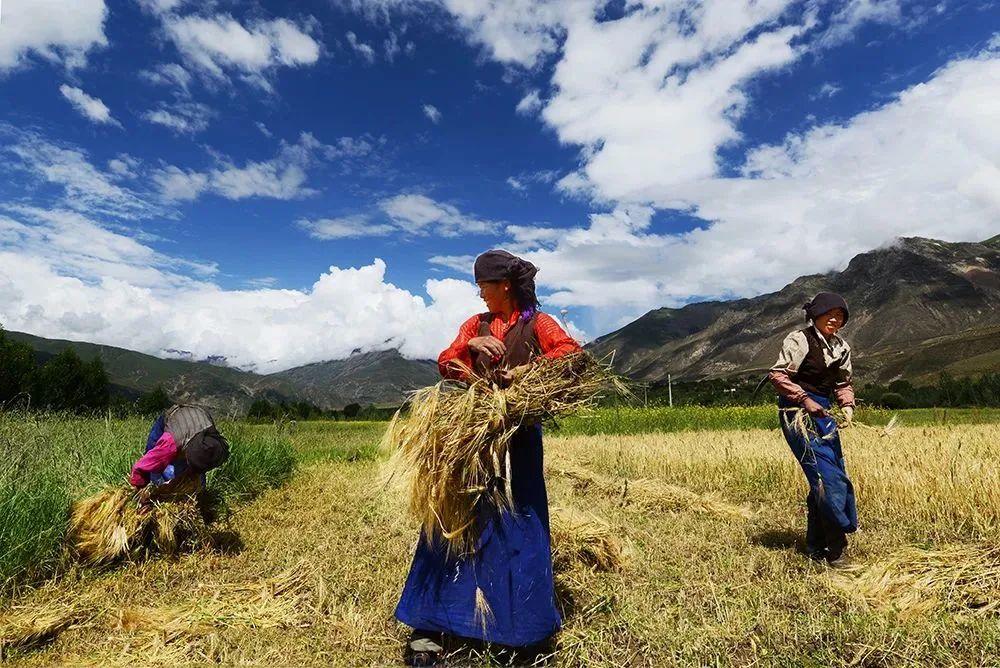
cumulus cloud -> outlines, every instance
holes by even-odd
[[[538,90],[532,90],[523,97],[516,106],[516,112],[523,115],[534,115],[544,106]]]
[[[227,82],[231,74],[266,90],[270,90],[270,77],[278,68],[308,66],[317,62],[321,54],[320,44],[310,34],[316,24],[314,19],[298,23],[283,18],[244,24],[229,15],[222,14],[210,16],[195,15],[181,16],[171,13],[163,16],[163,27],[168,37],[175,45],[188,65],[211,79]]]
[[[85,64],[87,54],[93,49],[108,45],[103,26],[108,12],[103,0],[78,0],[68,3],[63,0],[4,0],[2,8],[2,20],[0,24],[0,73],[26,65],[31,56],[62,64],[69,68],[79,67]]]
[[[79,88],[64,84],[59,87],[60,92],[82,116],[95,123],[122,126],[111,114],[110,110],[104,102],[98,98],[92,97]]]
[[[295,144],[282,142],[276,157],[265,161],[249,161],[239,166],[227,157],[219,158],[219,165],[207,171],[188,170],[172,165],[164,166],[153,173],[152,179],[166,201],[191,201],[208,192],[233,200],[260,197],[284,200],[297,199],[314,195],[317,191],[307,185],[308,169],[320,161],[361,157],[369,153],[373,147],[366,140],[348,137],[339,138],[334,144],[324,144],[309,133],[302,133]]]
[[[298,226],[307,231],[312,238],[323,240],[386,236],[397,230],[394,225],[382,223],[374,223],[366,216],[361,214],[336,218],[327,218],[316,220],[310,220],[304,219],[297,222]]]
[[[244,290],[225,290],[208,280],[216,267],[173,259],[130,237],[107,229],[76,212],[23,209],[0,215],[0,290],[6,297],[0,304],[0,320],[6,328],[52,337],[92,341],[159,355],[170,348],[191,351],[197,359],[223,354],[231,363],[270,372],[319,360],[344,358],[354,350],[399,349],[406,357],[431,358],[447,345],[462,321],[482,307],[473,284],[467,281],[431,280],[424,285],[428,299],[388,283],[385,262],[376,258],[366,265],[353,268],[331,267],[306,290],[283,290],[266,287],[269,281],[249,278],[257,287]],[[182,311],[190,316],[179,320],[174,315]]]
[[[322,240],[387,236],[393,234],[404,237],[421,236],[455,237],[469,235],[495,234],[502,229],[502,223],[482,219],[462,213],[456,206],[418,194],[401,194],[378,202],[376,212],[362,213],[346,216],[314,220],[304,219],[297,222],[298,226],[314,238]]]
[[[1000,86],[1000,52],[987,51],[977,57],[952,62],[927,81],[907,89],[890,102],[839,125],[827,125],[788,135],[780,144],[758,146],[748,154],[738,178],[712,177],[679,185],[666,182],[643,193],[650,205],[620,205],[611,212],[593,215],[586,225],[568,229],[512,226],[505,230],[512,245],[541,267],[538,283],[551,292],[546,302],[558,306],[586,306],[602,309],[605,327],[613,314],[635,315],[655,306],[685,304],[692,296],[717,297],[749,296],[781,288],[796,276],[842,269],[853,255],[890,243],[897,236],[921,236],[957,241],[981,240],[995,235],[1000,214],[1000,138],[995,121],[1000,108],[995,92]],[[703,226],[680,235],[658,230],[657,210],[679,208],[704,221]],[[806,247],[820,248],[821,252],[803,252]]]
[[[366,43],[359,41],[355,33],[350,31],[346,33],[346,38],[353,51],[361,56],[370,64],[374,63],[375,59],[375,52],[373,48]]]
[[[437,124],[442,120],[442,115],[438,108],[430,104],[423,104],[422,109],[424,114],[432,123]]]
[[[204,104],[192,102],[177,102],[172,104],[160,103],[156,109],[148,110],[142,114],[142,118],[151,123],[163,126],[178,134],[196,134],[205,130],[209,125],[211,118],[215,115],[212,109]]]
[[[501,224],[495,221],[484,220],[464,214],[454,205],[436,201],[424,195],[416,194],[405,194],[382,200],[379,204],[380,209],[402,230],[411,234],[433,234],[438,236],[453,237],[468,234],[485,234],[494,233],[500,229]]]

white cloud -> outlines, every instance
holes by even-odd
[[[308,290],[270,290],[271,279],[247,278],[253,289],[225,290],[205,279],[216,267],[171,258],[129,237],[108,230],[78,213],[24,209],[0,216],[0,290],[6,297],[0,304],[0,321],[7,328],[55,338],[80,339],[161,355],[167,349],[191,351],[196,359],[221,354],[234,364],[271,372],[319,360],[344,358],[356,349],[375,350],[394,347],[414,358],[433,358],[450,342],[462,321],[482,308],[474,286],[470,281],[432,280],[424,284],[429,300],[388,283],[385,263],[377,258],[365,266],[353,268],[330,267]],[[193,278],[178,272],[180,266],[199,275]],[[184,319],[173,317],[178,311],[188,315]]]
[[[395,32],[391,31],[390,30],[389,37],[384,40],[383,45],[385,53],[386,62],[392,63],[395,61],[395,57],[400,53],[401,49],[399,44],[398,37]]]
[[[98,98],[92,97],[79,88],[64,84],[59,87],[60,92],[82,116],[93,122],[100,124],[108,124],[121,127],[120,123],[112,116],[110,110],[104,102]]]
[[[181,65],[174,63],[157,65],[153,70],[146,70],[140,71],[139,76],[150,83],[174,89],[175,93],[182,98],[190,97],[191,74]]]
[[[811,98],[812,100],[831,98],[838,94],[842,91],[842,87],[836,84],[829,82],[825,82]]]
[[[123,153],[108,161],[108,169],[110,173],[116,177],[123,178],[130,178],[136,176],[142,164],[141,160],[126,153]]]
[[[103,26],[108,12],[103,0],[76,0],[69,2],[62,0],[5,0],[2,4],[2,19],[0,23],[0,73],[25,65],[30,55],[71,68],[84,65],[89,51],[108,45]]]
[[[436,201],[426,196],[417,194],[407,194],[393,197],[379,202],[379,206],[399,228],[410,234],[434,234],[438,236],[453,237],[468,234],[487,234],[494,233],[500,229],[500,223],[468,216],[462,213],[453,205]]]
[[[442,116],[441,112],[433,105],[429,104],[423,104],[422,109],[424,114],[432,123],[436,124],[440,123]]]
[[[244,25],[228,15],[202,16],[198,15],[182,16],[168,14],[163,17],[164,30],[176,46],[189,66],[215,80],[228,80],[230,74],[236,74],[249,83],[270,91],[269,78],[277,68],[308,66],[317,62],[321,53],[321,46],[310,34],[316,24],[314,19],[298,24],[283,18]]]
[[[9,158],[1,163],[5,169],[24,171],[36,179],[59,187],[62,193],[61,198],[62,205],[74,209],[126,219],[136,219],[161,214],[161,210],[135,191],[116,184],[117,174],[103,171],[93,166],[84,152],[52,143],[34,133],[19,130],[8,125],[0,124],[0,135],[7,140],[0,146],[0,151],[7,153]]]
[[[346,37],[350,46],[356,53],[360,55],[370,64],[374,63],[375,59],[375,53],[373,48],[369,45],[363,42],[360,42],[354,32],[347,32]]]
[[[519,193],[523,193],[527,191],[527,186],[523,182],[518,179],[514,177],[507,177],[506,182],[511,189]]]
[[[142,118],[151,123],[163,126],[178,134],[196,134],[208,128],[211,118],[215,115],[211,108],[204,104],[192,102],[177,102],[172,104],[162,103],[155,109],[148,110],[142,114]]]
[[[333,240],[338,239],[386,236],[398,230],[394,225],[382,223],[372,223],[366,215],[353,215],[339,218],[330,218],[315,220],[299,220],[297,225],[308,232],[310,237],[321,240]]]
[[[988,52],[978,57],[954,62],[884,106],[859,115],[842,125],[827,125],[788,135],[781,144],[760,146],[749,153],[740,178],[712,177],[680,184],[665,183],[644,193],[653,206],[620,206],[610,213],[592,215],[588,225],[571,229],[511,226],[506,231],[514,246],[540,267],[539,284],[551,292],[546,302],[556,306],[588,306],[602,309],[598,319],[609,327],[616,313],[635,315],[655,306],[683,304],[693,296],[710,298],[754,295],[778,289],[797,276],[842,269],[853,255],[887,244],[899,236],[921,236],[956,241],[982,240],[997,234],[1000,210],[1000,133],[994,120],[1000,116],[1000,53]],[[656,209],[678,208],[705,221],[705,226],[679,235],[657,230]]]
[[[269,138],[273,138],[273,134],[267,127],[263,122],[258,121],[255,124],[257,128],[265,137]]]
[[[221,158],[219,166],[207,171],[184,170],[171,164],[156,171],[152,178],[166,201],[190,201],[208,192],[233,200],[259,197],[288,200],[311,196],[318,192],[306,185],[308,178],[307,169],[318,163],[320,159],[330,160],[363,156],[371,150],[371,145],[363,139],[344,137],[332,145],[324,144],[308,133],[302,133],[295,145],[282,142],[276,157],[266,161],[250,161],[239,167],[227,158]]]
[[[527,93],[519,102],[516,106],[516,112],[523,115],[534,115],[543,107],[543,103],[540,97],[540,92],[537,90],[532,90]]]
[[[843,43],[851,39],[859,27],[867,23],[897,24],[903,22],[903,12],[900,0],[849,0],[841,5],[832,17],[829,25],[817,41],[817,45],[823,48],[829,48]]]

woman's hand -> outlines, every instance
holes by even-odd
[[[503,356],[506,350],[504,343],[500,340],[490,335],[471,338],[467,344],[471,352],[482,353],[488,354],[491,358],[499,358]]]
[[[510,385],[511,383],[525,375],[530,368],[530,363],[517,366],[512,369],[505,369],[500,372],[500,379],[505,387]]]
[[[806,396],[802,403],[802,408],[813,417],[828,417],[829,413],[816,401]]]

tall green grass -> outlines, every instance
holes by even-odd
[[[8,591],[15,585],[51,573],[60,562],[70,504],[107,486],[127,484],[131,466],[143,451],[151,421],[146,418],[110,419],[90,418],[60,414],[38,414],[0,411],[0,593]],[[223,466],[209,474],[209,490],[227,505],[249,499],[269,487],[279,485],[291,477],[295,464],[295,453],[290,439],[273,431],[255,431],[244,425],[222,423],[220,429],[231,445],[231,456]]]

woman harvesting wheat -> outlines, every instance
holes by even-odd
[[[847,475],[836,420],[830,413],[832,399],[840,406],[848,424],[853,416],[855,400],[852,384],[851,348],[837,333],[849,318],[848,305],[842,296],[822,291],[804,306],[810,326],[790,334],[785,338],[780,356],[768,375],[779,395],[781,429],[808,480],[806,549],[811,558],[838,565],[844,562],[848,534],[857,530],[857,514],[853,486]]]
[[[508,454],[510,507],[498,507],[484,496],[475,508],[475,543],[472,549],[458,549],[441,535],[422,533],[396,613],[398,619],[414,629],[406,654],[409,665],[433,665],[442,649],[443,635],[474,639],[520,649],[546,641],[559,629],[561,621],[555,605],[547,500],[543,474],[542,433],[539,423],[522,425],[511,439]],[[478,375],[493,374],[499,384],[509,383],[539,356],[554,359],[581,349],[553,318],[539,311],[534,282],[535,266],[504,251],[493,250],[478,256],[474,267],[475,279],[489,312],[471,317],[461,327],[454,343],[438,357],[441,375],[461,381],[470,371]]]

